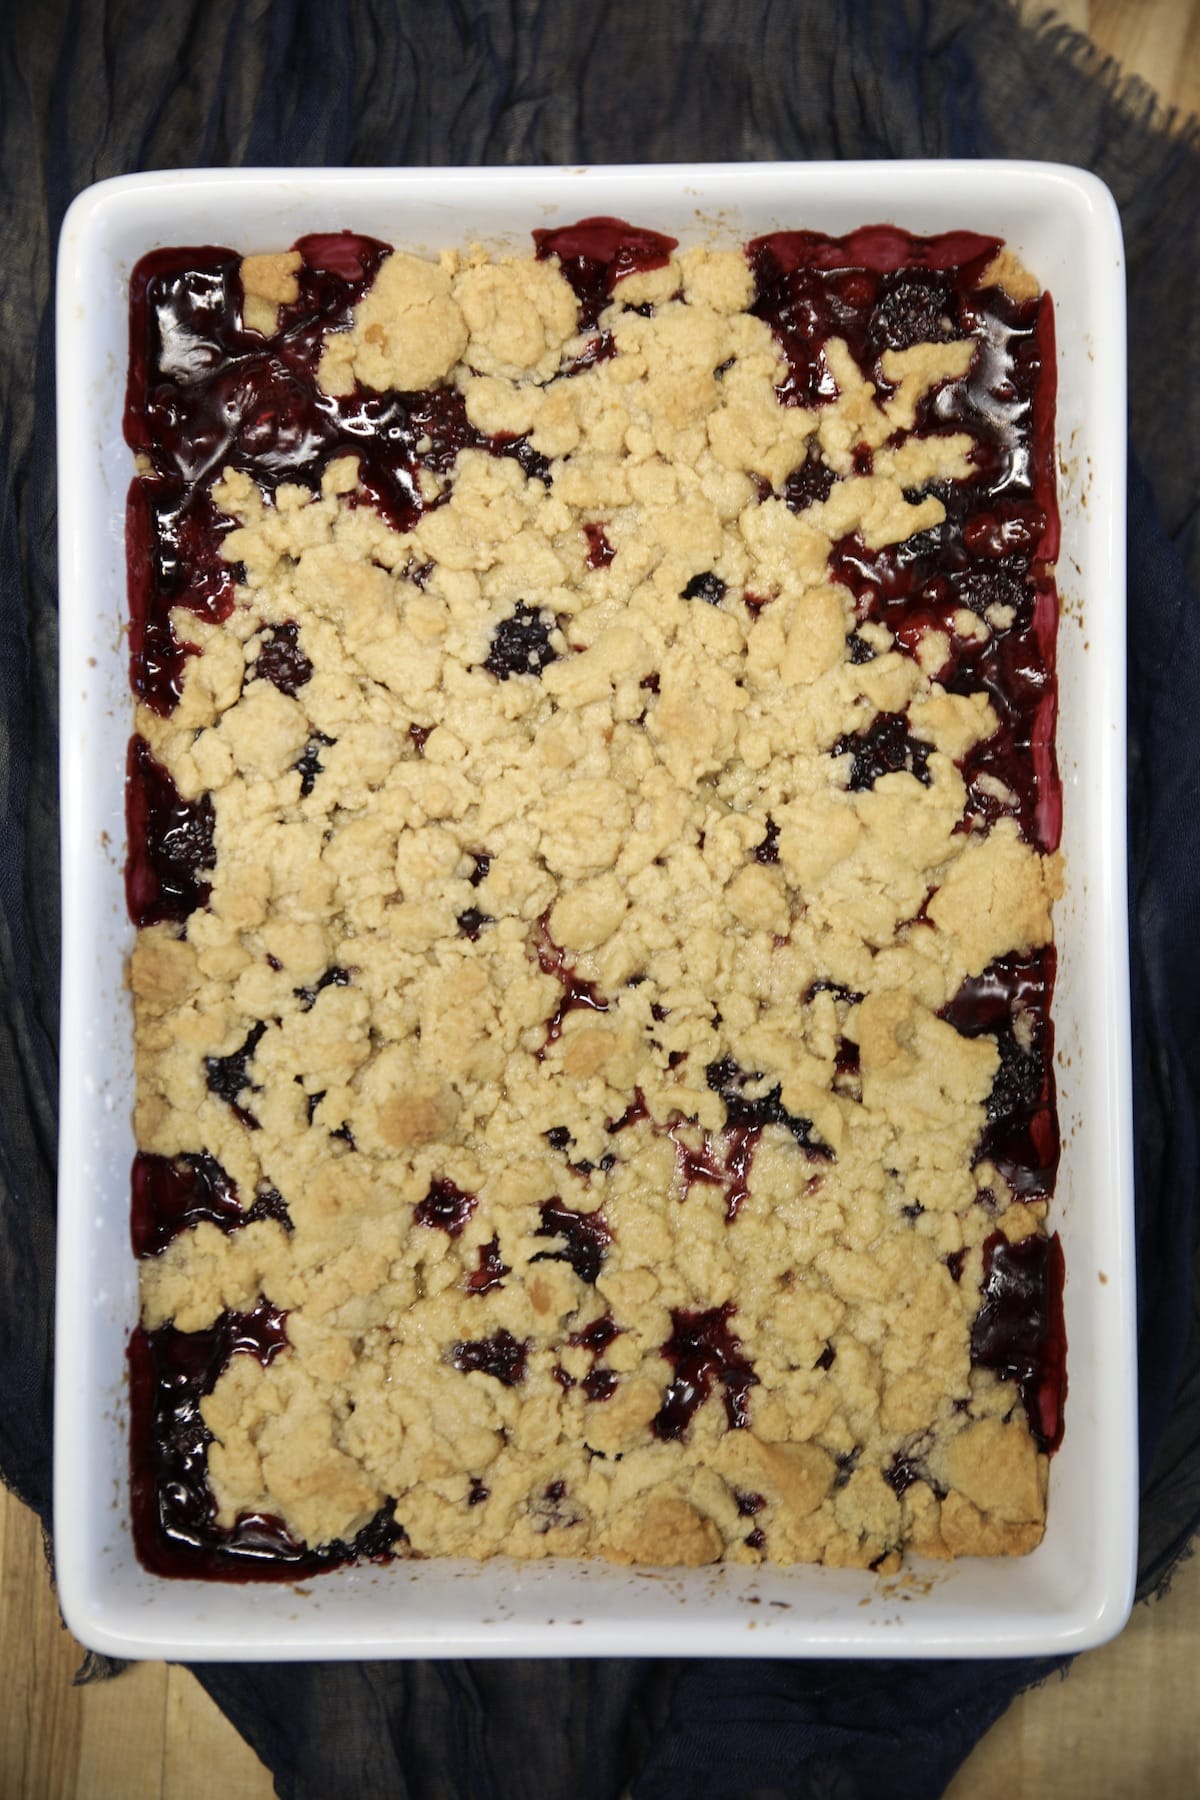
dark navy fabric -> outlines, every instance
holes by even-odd
[[[96,179],[131,170],[194,165],[368,165],[1012,156],[1081,163],[1106,179],[1121,205],[1129,258],[1131,398],[1129,750],[1143,1480],[1139,1591],[1159,1584],[1200,1522],[1200,1333],[1196,1318],[1198,1111],[1200,1104],[1200,744],[1192,697],[1200,691],[1200,301],[1200,139],[1157,129],[1147,107],[1062,30],[1023,30],[1000,0],[328,0],[17,0],[0,17],[0,1312],[0,1472],[48,1520],[58,959],[52,275],[56,232],[72,195]],[[735,1661],[379,1664],[203,1667],[196,1673],[295,1800],[408,1795],[415,1800],[676,1800],[935,1795],[1013,1695],[1054,1667],[1045,1663],[749,1663]]]

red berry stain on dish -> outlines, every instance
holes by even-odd
[[[659,1354],[673,1366],[675,1373],[650,1427],[659,1440],[681,1439],[699,1407],[709,1398],[716,1384],[721,1385],[729,1428],[740,1429],[749,1424],[748,1391],[759,1382],[738,1338],[730,1331],[730,1320],[737,1309],[728,1301],[723,1306],[700,1312],[672,1309],[672,1336],[661,1346]]]
[[[1052,1454],[1062,1442],[1067,1385],[1065,1328],[1063,1310],[1064,1260],[1058,1234],[1048,1237],[1035,1234],[1012,1244],[997,1230],[984,1241],[981,1305],[971,1330],[971,1360],[975,1366],[988,1369],[1003,1379],[1016,1381],[1033,1435],[1041,1449]]]

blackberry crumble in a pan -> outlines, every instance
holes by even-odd
[[[535,234],[533,255],[448,251],[432,262],[346,232],[256,257],[216,248],[155,251],[135,269],[126,432],[138,463],[128,502],[131,680],[138,705],[127,780],[138,1081],[132,1227],[143,1297],[132,1357],[134,1527],[141,1559],[163,1573],[294,1578],[356,1557],[554,1555],[657,1564],[812,1561],[893,1570],[904,1555],[1021,1554],[1039,1543],[1065,1391],[1061,1250],[1045,1224],[1058,1161],[1051,1010],[1061,797],[1055,761],[1054,347],[1051,302],[999,242],[964,231],[926,239],[875,226],[838,240],[796,231],[713,250],[605,219]]]

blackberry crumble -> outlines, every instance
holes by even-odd
[[[295,1579],[358,1557],[562,1555],[651,1564],[815,1561],[890,1571],[905,1555],[1020,1554],[1039,1542],[1066,1390],[1061,1251],[1045,1225],[1058,1159],[1051,1012],[1061,799],[1055,757],[1054,339],[1051,301],[999,242],[965,231],[922,240],[882,225],[837,240],[795,231],[715,250],[603,218],[535,235],[534,255],[416,257],[352,233],[307,236],[290,251],[156,250],[133,271],[126,435],[138,461],[128,503],[131,684],[137,705],[127,780],[138,1084],[133,1226],[143,1317],[131,1345],[135,1541],[150,1568],[222,1579]]]

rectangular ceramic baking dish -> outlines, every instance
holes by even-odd
[[[1124,781],[1125,313],[1121,232],[1112,196],[1093,176],[1067,167],[1014,163],[875,163],[568,169],[169,172],[115,179],[84,192],[62,228],[57,297],[60,563],[63,946],[55,1486],[57,1573],[65,1619],[82,1642],[118,1656],[199,1660],[481,1655],[1008,1656],[1082,1651],[1117,1633],[1129,1615],[1136,1539],[1136,1410]],[[1047,1536],[1031,1557],[912,1567],[898,1578],[813,1567],[632,1571],[592,1564],[429,1561],[349,1568],[297,1585],[251,1587],[155,1578],[137,1564],[130,1535],[126,1347],[139,1304],[128,1222],[132,1131],[132,1020],[123,974],[133,935],[124,904],[124,767],[132,711],[127,675],[124,513],[133,463],[121,432],[128,345],[127,280],[136,260],[155,246],[218,243],[246,252],[286,247],[305,232],[352,228],[422,254],[475,241],[527,248],[531,229],[612,213],[691,242],[717,237],[729,245],[788,226],[838,233],[884,221],[924,234],[962,227],[1002,236],[1053,294],[1057,311],[1060,498],[1062,516],[1059,751],[1064,789],[1067,895],[1058,910],[1057,1071],[1064,1154],[1052,1223],[1065,1246],[1069,1389],[1064,1446],[1052,1463]]]

